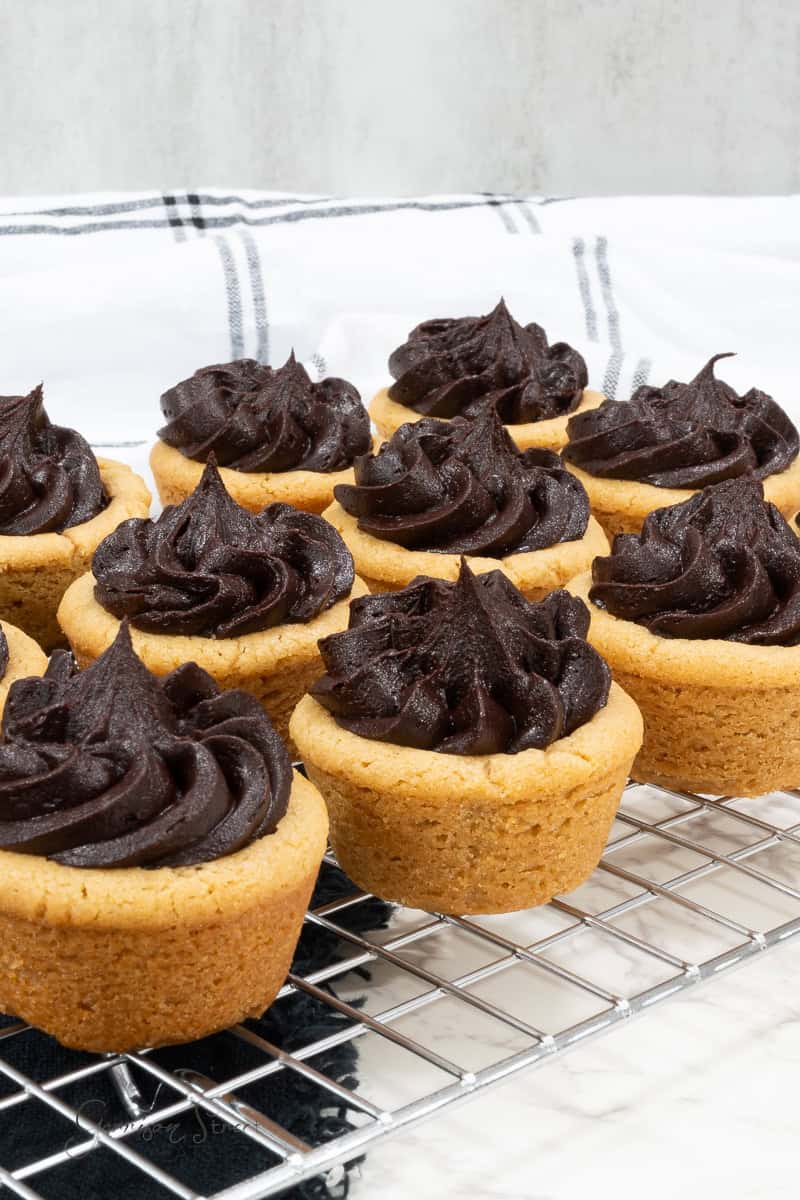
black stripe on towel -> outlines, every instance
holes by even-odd
[[[598,340],[597,315],[595,310],[591,292],[591,286],[585,259],[585,244],[583,238],[575,238],[572,245],[572,250],[575,262],[578,286],[584,312],[587,339],[594,342]]]
[[[244,245],[253,302],[256,336],[256,358],[259,363],[267,364],[269,360],[269,328],[265,293],[258,245],[249,229],[239,230],[239,235]]]
[[[183,241],[187,237],[183,225],[183,221],[180,215],[177,198],[174,195],[165,193],[162,197],[163,204],[166,210],[168,223],[171,228],[173,228],[176,241]]]
[[[608,256],[608,239],[604,236],[598,236],[595,245],[595,257],[601,292],[606,310],[608,337],[612,350],[606,369],[602,391],[608,398],[615,399],[624,357],[622,346],[620,319],[613,293],[612,280]]]
[[[223,236],[216,236],[214,240],[218,249],[223,272],[228,311],[228,318],[232,360],[244,357],[244,346],[241,293],[235,259],[227,239]]]
[[[322,220],[353,216],[363,216],[406,211],[440,212],[444,213],[484,207],[495,207],[505,201],[493,203],[482,198],[481,200],[432,202],[418,201],[400,201],[383,204],[372,203],[360,205],[337,204],[324,209],[307,208],[269,216],[254,217],[245,212],[216,217],[205,216],[204,227],[210,229],[226,229],[240,225],[256,228],[280,224],[290,224],[310,220]],[[149,229],[161,229],[185,225],[179,215],[172,213],[170,218],[124,219],[109,221],[93,221],[80,225],[65,226],[54,224],[4,224],[0,214],[0,236],[21,236],[35,234],[50,234],[73,236],[110,231]]]

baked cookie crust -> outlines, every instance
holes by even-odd
[[[633,622],[622,620],[588,601],[592,575],[588,572],[570,582],[567,590],[585,600],[592,616],[588,639],[608,662],[615,680],[636,700],[644,719],[644,742],[631,771],[635,779],[684,790],[723,795],[757,796],[773,789],[800,787],[800,647],[755,646],[714,639],[702,640],[662,638]]]
[[[24,536],[0,535],[0,617],[18,626],[48,651],[64,642],[55,614],[61,598],[71,583],[89,569],[94,552],[101,541],[127,518],[148,516],[151,497],[144,481],[126,465],[113,460],[97,459],[98,467],[110,501],[106,508],[91,520],[58,533],[43,533]]]
[[[647,514],[657,509],[678,504],[691,498],[699,489],[685,489],[663,488],[640,482],[603,478],[591,475],[565,459],[563,464],[583,485],[589,497],[591,510],[611,540],[618,533],[639,533]],[[787,519],[800,508],[800,456],[784,471],[766,477],[763,481],[765,500],[774,503]]]
[[[12,684],[18,679],[34,676],[41,676],[47,668],[47,657],[36,642],[21,630],[4,620],[0,624],[7,640],[9,655],[6,672],[0,681],[0,716],[5,706],[7,695]]]
[[[41,857],[0,850],[0,1007],[53,1035],[66,1046],[94,1052],[117,1052],[196,1039],[248,1017],[259,1016],[273,1000],[286,977],[325,846],[328,823],[324,804],[315,787],[295,772],[289,806],[275,833],[217,861],[179,868],[82,869],[60,865]]]
[[[267,473],[248,473],[219,466],[220,475],[228,492],[238,504],[252,512],[259,512],[273,502],[287,503],[305,511],[319,514],[332,502],[334,486],[340,483],[353,483],[353,467],[336,472],[324,473],[301,470]],[[156,441],[150,455],[150,463],[162,505],[179,504],[193,492],[199,483],[205,464],[188,458],[162,441]]]
[[[458,578],[461,555],[411,550],[377,538],[359,529],[357,520],[335,502],[322,514],[340,533],[353,557],[357,573],[372,593],[403,589],[419,574],[454,581]],[[481,574],[500,569],[529,600],[538,601],[588,567],[596,556],[610,553],[608,541],[597,521],[590,516],[586,531],[581,539],[562,543],[540,550],[510,555],[501,559],[467,555],[467,563],[474,573]]]
[[[360,887],[386,899],[419,908],[453,914],[507,912],[541,904],[578,886],[592,873],[601,855],[634,757],[641,743],[642,721],[635,703],[613,683],[607,705],[582,727],[543,750],[531,749],[515,755],[455,756],[369,740],[342,729],[328,711],[307,695],[293,714],[290,728],[310,776],[325,797],[331,822],[331,841],[342,868]]]
[[[559,451],[568,443],[567,422],[571,416],[597,408],[606,398],[603,394],[587,388],[583,392],[580,404],[573,412],[562,416],[529,423],[505,425],[505,429],[520,450],[536,447]],[[382,440],[388,440],[402,425],[422,419],[424,415],[389,398],[388,389],[384,388],[375,395],[369,407],[369,412]],[[446,422],[446,418],[432,418]]]
[[[133,650],[151,672],[163,677],[185,662],[195,662],[210,674],[223,690],[241,688],[254,696],[262,704],[276,729],[294,755],[288,732],[289,718],[300,699],[324,670],[318,647],[318,639],[348,628],[350,600],[369,593],[366,584],[356,575],[350,594],[306,624],[288,624],[234,638],[220,638],[159,634],[130,628]],[[88,572],[73,583],[64,595],[58,610],[58,618],[80,667],[84,668],[100,656],[114,641],[120,626],[119,619],[102,607],[94,597],[95,578]]]

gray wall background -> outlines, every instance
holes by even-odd
[[[0,193],[213,185],[330,192],[510,191],[555,193],[688,192],[755,193],[800,191],[800,2],[794,0],[176,0],[0,0]]]

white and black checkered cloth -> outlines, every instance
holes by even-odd
[[[638,383],[690,378],[714,352],[736,350],[739,357],[724,363],[724,376],[742,389],[755,385],[771,393],[799,419],[797,329],[800,306],[800,197],[732,198],[528,198],[492,195],[436,196],[412,199],[329,198],[209,189],[205,191],[0,199],[0,394],[19,394],[43,379],[49,413],[139,466],[160,422],[159,394],[200,366],[245,355],[279,365],[293,348],[313,373],[345,376],[358,386],[366,400],[387,381],[386,358],[413,325],[426,317],[486,313],[503,294],[517,319],[542,323],[552,340],[569,340],[588,358],[592,386],[624,399]]]

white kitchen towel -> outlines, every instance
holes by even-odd
[[[354,382],[366,400],[387,381],[387,354],[425,317],[486,313],[502,294],[520,322],[539,321],[553,340],[568,340],[585,354],[593,386],[623,400],[638,383],[690,378],[715,352],[737,351],[719,370],[742,391],[753,385],[769,392],[799,421],[797,341],[800,310],[800,197],[728,198],[667,197],[588,199],[463,195],[409,199],[331,198],[208,189],[202,191],[0,199],[0,394],[19,394],[43,380],[47,407],[54,420],[77,427],[97,445],[115,445],[119,455],[139,464],[160,423],[159,396],[165,389],[205,364],[247,355],[278,366],[293,348],[315,375],[340,375]]]

